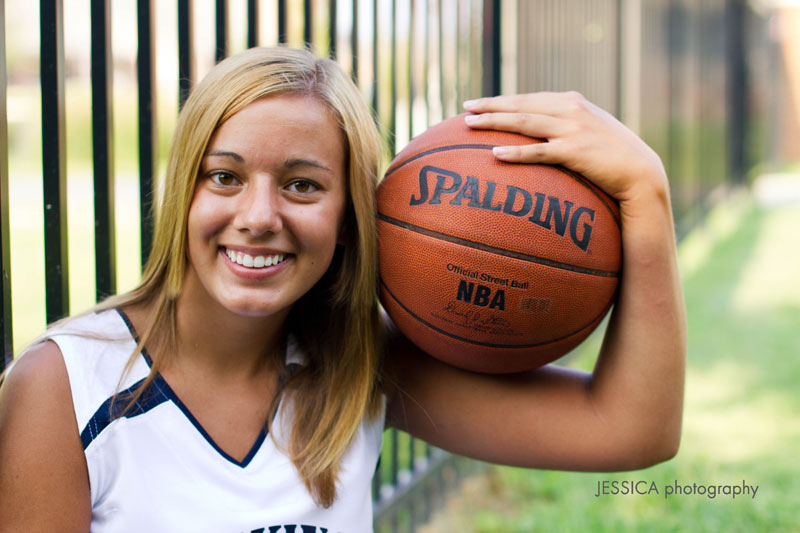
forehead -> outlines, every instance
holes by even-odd
[[[312,156],[323,160],[333,167],[344,169],[345,153],[344,135],[333,113],[328,106],[317,97],[297,94],[286,94],[261,98],[249,104],[221,124],[213,134],[206,151],[219,150],[233,151],[250,160],[256,159],[267,161],[273,158]]]

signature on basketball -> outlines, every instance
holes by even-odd
[[[454,300],[450,300],[442,310],[445,314],[460,320],[463,325],[468,325],[471,329],[488,331],[497,334],[507,334],[513,332],[512,327],[509,321],[502,317],[491,313],[485,313],[479,310],[469,309],[465,309]]]

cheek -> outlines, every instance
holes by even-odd
[[[319,212],[303,221],[298,221],[297,228],[302,228],[297,234],[301,242],[310,250],[314,251],[315,259],[314,263],[325,262],[320,267],[327,268],[332,258],[340,236],[343,219],[343,209],[334,208]]]
[[[224,219],[222,212],[214,202],[210,202],[206,195],[201,191],[197,191],[191,203],[188,215],[187,224],[188,241],[198,243],[203,241],[209,238],[219,231],[224,225]]]

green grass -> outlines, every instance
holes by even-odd
[[[795,459],[800,446],[800,316],[800,251],[796,228],[800,226],[800,204],[766,210],[757,206],[747,196],[738,196],[717,207],[703,226],[690,233],[681,244],[680,253],[689,324],[689,353],[683,438],[679,454],[673,460],[642,471],[614,474],[555,472],[492,466],[487,475],[472,479],[424,531],[486,531],[797,531],[800,526],[800,463]],[[665,498],[664,487],[677,481],[681,484],[748,484],[760,486],[755,497],[684,495]],[[599,480],[656,482],[659,494],[595,496]],[[589,368],[594,357],[582,352],[570,364]],[[597,340],[593,338],[589,352],[595,353]]]

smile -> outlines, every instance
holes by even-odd
[[[245,267],[254,269],[270,267],[281,263],[286,259],[286,254],[264,255],[257,255],[255,256],[238,251],[231,250],[223,247],[224,252],[232,262]]]

